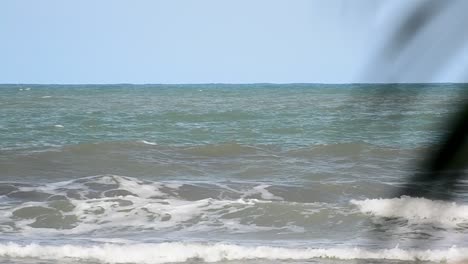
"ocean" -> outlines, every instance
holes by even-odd
[[[109,85],[0,85],[0,263],[249,263],[453,263],[468,259],[468,195],[458,191],[451,201],[397,195],[431,146],[447,130],[446,121],[467,98],[463,92],[468,86],[460,84],[286,84]],[[465,186],[468,182],[464,180],[458,184]]]

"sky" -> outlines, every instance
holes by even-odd
[[[468,49],[463,45],[456,46],[452,43],[464,43],[468,21],[462,11],[466,9],[468,1],[451,0],[456,4],[448,9],[402,52],[390,59],[382,59],[378,54],[400,22],[421,0],[408,1],[404,0],[223,0],[99,0],[1,0],[0,5],[0,83],[54,83],[58,84],[101,83],[339,83],[362,82],[468,82]],[[446,50],[454,50],[448,56]]]

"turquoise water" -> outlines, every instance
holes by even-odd
[[[459,103],[465,102],[464,84],[410,84],[388,85],[364,84],[330,85],[314,84],[188,85],[0,85],[0,232],[0,259],[7,262],[26,262],[40,259],[53,263],[67,261],[99,263],[152,263],[206,261],[284,261],[299,262],[311,260],[325,262],[333,259],[345,262],[378,259],[412,262],[416,259],[431,261],[457,260],[464,257],[468,220],[465,196],[461,195],[455,204],[412,197],[393,197],[432,142],[445,133],[444,125]],[[116,253],[132,249],[139,254],[115,258]]]
[[[1,87],[1,128],[3,139],[0,146],[4,149],[27,149],[106,141],[128,141],[145,139],[166,145],[193,145],[235,142],[242,144],[276,144],[287,148],[342,142],[367,142],[373,144],[393,146],[413,146],[426,142],[438,117],[450,110],[459,87],[455,85],[428,85],[401,85],[391,92],[383,91],[389,87],[370,85],[214,85],[115,85],[91,86],[87,85],[69,86],[19,86],[5,85]],[[65,127],[57,130],[57,125]]]

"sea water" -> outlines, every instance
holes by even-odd
[[[421,197],[397,196],[402,186],[435,141],[447,130],[446,123],[459,104],[467,101],[463,91],[468,86],[459,84],[353,84],[341,85],[299,84],[275,85],[271,84],[233,85],[220,84],[192,85],[0,85],[0,263],[193,263],[210,262],[243,263],[371,263],[457,262],[468,258],[468,196],[458,191],[453,200],[445,201]]]

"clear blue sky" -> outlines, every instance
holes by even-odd
[[[453,82],[466,81],[468,76],[462,74],[467,65],[468,53],[466,47],[450,60],[450,65],[430,76],[416,64],[410,74],[390,78],[387,73],[401,68],[404,60],[397,63],[379,62],[374,66],[381,70],[369,77],[362,73],[380,45],[398,17],[391,14],[402,14],[406,7],[400,7],[394,2],[406,2],[402,0],[388,1],[364,0],[360,1],[338,0],[156,0],[125,1],[113,0],[78,0],[74,1],[52,0],[1,0],[0,5],[0,83],[244,83],[267,82],[277,83],[308,82],[335,83],[380,81],[414,81],[421,82],[440,81]],[[426,46],[415,43],[415,50],[427,50]]]

